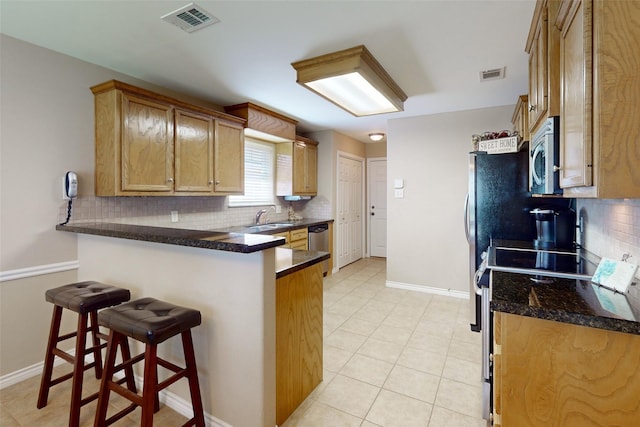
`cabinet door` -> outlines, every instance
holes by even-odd
[[[171,106],[136,97],[125,93],[122,98],[122,138],[121,179],[122,191],[169,192],[173,191],[173,112]]]
[[[529,119],[530,129],[533,131],[539,123],[540,119],[545,116],[547,109],[547,80],[548,60],[547,56],[548,32],[548,27],[547,12],[545,8],[542,14],[536,28],[534,40],[531,47],[529,61],[529,101],[530,105],[529,112]]]
[[[636,426],[640,417],[640,336],[554,321],[503,313],[499,332],[501,336],[501,355],[498,370],[500,390],[498,407],[501,411],[499,420],[503,426],[594,426],[599,425]]]
[[[244,193],[244,132],[242,127],[232,124],[220,121],[216,121],[214,165],[215,183],[214,191],[217,193]]]
[[[297,142],[293,144],[293,194],[303,194],[307,192],[306,175],[306,144]]]
[[[313,145],[307,145],[307,170],[306,174],[307,182],[307,191],[313,194],[317,194],[317,163],[318,151],[317,146]]]
[[[202,192],[213,192],[213,151],[214,129],[213,118],[204,115],[176,109],[175,114],[175,191]]]
[[[317,146],[300,142],[295,142],[293,148],[293,193],[299,195],[313,195],[317,194]]]
[[[561,72],[561,106],[560,147],[560,186],[564,188],[582,186],[590,186],[592,182],[592,78],[591,1],[578,0],[573,3],[562,28],[560,48]]]

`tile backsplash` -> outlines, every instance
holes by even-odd
[[[331,218],[331,208],[327,199],[321,196],[307,201],[288,202],[278,197],[275,203],[281,207],[281,213],[275,214],[275,205],[244,207],[228,207],[228,197],[101,197],[87,196],[73,200],[71,223],[90,222],[107,222],[206,230],[219,229],[250,224],[254,222],[256,213],[261,209],[267,209],[268,221],[283,221],[288,219],[287,209],[291,205],[298,216],[309,218]],[[67,214],[67,202],[60,206],[57,223],[65,222]],[[171,222],[171,211],[178,211],[178,222]]]
[[[640,199],[578,199],[576,204],[578,217],[583,219],[583,246],[591,252],[599,256],[620,260],[624,254],[630,254],[629,262],[640,264]],[[640,272],[636,275],[640,277]]]

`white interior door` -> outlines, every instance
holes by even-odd
[[[338,216],[337,220],[338,224],[337,238],[338,242],[338,269],[363,257],[363,170],[363,159],[352,158],[339,154],[338,167]]]
[[[387,190],[387,159],[372,159],[368,161],[368,176],[369,200],[368,208],[369,212],[369,252],[370,256],[379,257],[386,257],[387,225],[387,200],[386,196]]]

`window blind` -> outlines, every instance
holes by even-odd
[[[245,142],[245,158],[244,162],[245,172],[245,188],[244,195],[240,196],[233,195],[229,196],[229,207],[270,205],[274,203],[274,172],[275,146],[272,144],[246,139]]]

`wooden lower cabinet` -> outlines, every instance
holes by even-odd
[[[323,377],[323,279],[321,262],[276,280],[276,423],[280,426],[303,401],[320,383]]]
[[[303,229],[290,230],[290,236],[289,245],[291,249],[308,250],[308,228],[301,228]]]
[[[494,312],[494,425],[523,427],[534,426],[582,427],[587,426],[638,426],[640,418],[640,336],[510,314]]]
[[[285,237],[285,244],[280,247],[285,248],[303,250],[308,250],[308,228],[303,228],[274,234],[271,236],[278,237]]]

